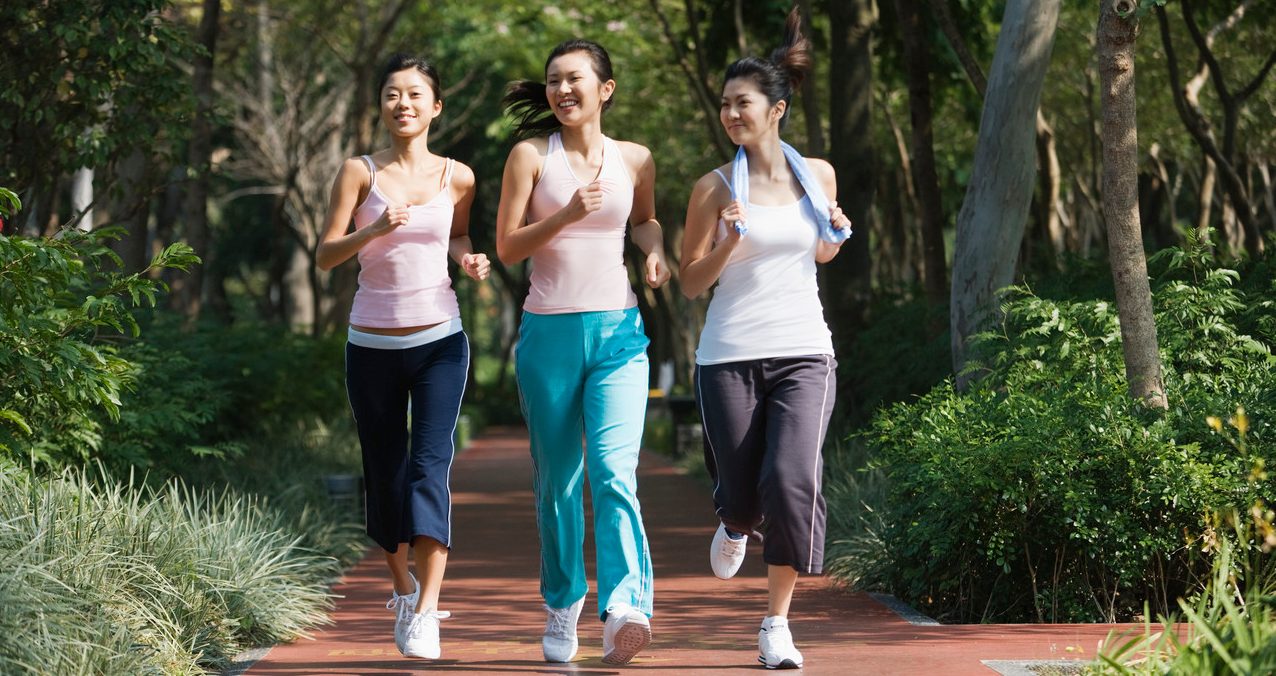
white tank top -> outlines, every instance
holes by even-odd
[[[748,232],[732,252],[714,290],[696,353],[696,364],[705,365],[770,358],[833,353],[831,334],[825,321],[818,293],[815,257],[819,241],[818,228],[810,200],[804,196],[797,202],[782,206],[748,205]],[[717,239],[725,238],[725,225],[719,220]]]
[[[620,310],[636,306],[637,300],[631,286],[624,258],[625,233],[633,201],[634,186],[616,143],[605,136],[603,160],[597,180],[603,189],[602,207],[579,221],[567,225],[531,256],[530,290],[523,307],[526,311],[541,314]],[[541,221],[567,205],[576,190],[595,180],[591,177],[578,177],[570,167],[558,132],[549,137],[541,176],[532,193],[529,208],[529,222]]]

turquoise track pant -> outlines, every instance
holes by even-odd
[[[583,554],[584,536],[583,491],[584,472],[588,470],[594,520],[599,616],[605,619],[607,607],[625,603],[651,616],[653,595],[652,564],[639,508],[636,475],[649,384],[648,343],[637,308],[627,310],[553,314],[524,313],[516,353],[516,370],[524,416],[529,429],[541,555],[541,593],[550,608],[566,608],[585,596],[587,589]]]

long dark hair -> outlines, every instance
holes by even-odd
[[[561,124],[554,115],[547,96],[545,83],[531,80],[519,80],[511,83],[502,101],[507,114],[515,119],[514,137],[521,139],[552,133],[560,128]],[[590,57],[594,71],[601,83],[613,79],[612,65],[608,52],[598,43],[583,39],[570,39],[559,44],[549,53],[543,72],[547,73],[549,65],[558,57],[574,52],[585,52]],[[614,96],[603,102],[602,110],[607,111],[614,100]]]
[[[792,93],[799,87],[807,72],[811,69],[810,43],[802,33],[800,13],[796,7],[787,16],[783,44],[773,51],[767,60],[751,56],[744,57],[730,64],[725,72],[724,84],[736,78],[749,78],[754,81],[773,107],[780,101],[786,101],[785,111],[779,122],[781,130],[788,119]]]
[[[430,86],[436,101],[442,102],[440,78],[434,65],[422,57],[404,53],[396,53],[391,55],[380,72],[379,83],[374,93],[375,102],[380,102],[381,92],[391,75],[397,72],[414,69],[424,76]]]

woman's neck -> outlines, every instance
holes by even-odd
[[[746,145],[745,150],[748,157],[749,176],[772,181],[787,179],[790,170],[782,149],[778,133],[761,138],[757,143]]]
[[[600,120],[594,120],[577,126],[567,127],[562,127],[560,132],[564,149],[588,157],[595,152],[601,152],[604,138],[601,128]]]
[[[392,136],[391,150],[392,162],[402,165],[410,169],[423,168],[429,165],[433,156],[428,147],[428,133],[424,132],[418,135],[410,137],[402,137]]]

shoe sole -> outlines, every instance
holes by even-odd
[[[570,655],[565,659],[553,659],[544,653],[544,646],[543,649],[543,657],[545,662],[552,663],[571,663],[575,658],[578,651],[578,646],[573,645]]]
[[[636,654],[648,646],[651,641],[651,630],[650,626],[634,622],[627,622],[618,629],[614,638],[615,643],[612,652],[604,656],[601,660],[606,664],[615,666],[626,664],[631,661]]]
[[[802,669],[802,663],[796,663],[790,659],[784,659],[777,665],[771,665],[761,656],[758,657],[758,662],[768,669],[775,670],[782,670]]]

